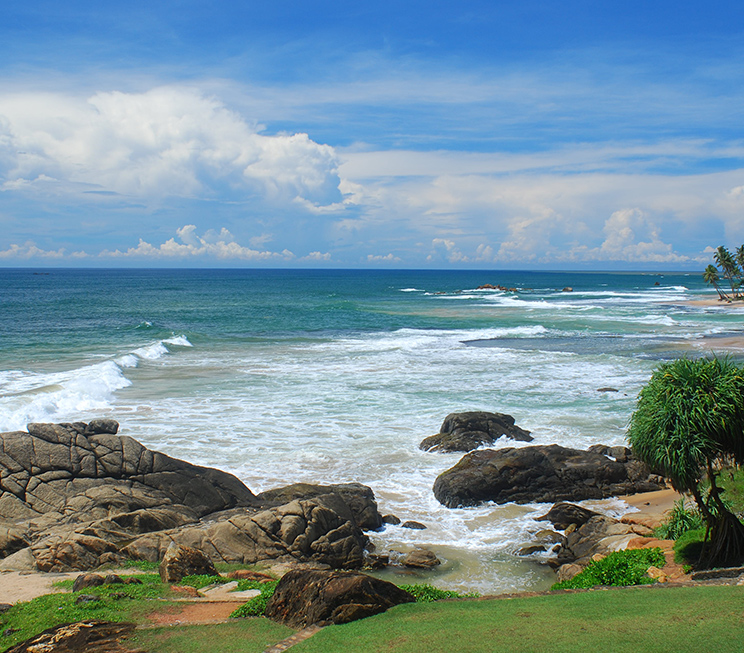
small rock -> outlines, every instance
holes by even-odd
[[[397,525],[401,524],[401,521],[397,516],[390,514],[382,517],[382,522],[386,524]]]
[[[88,574],[82,574],[76,577],[73,586],[73,592],[76,592],[86,588],[100,586],[105,583],[104,577],[98,574],[86,573]]]
[[[419,522],[413,521],[407,521],[402,523],[400,527],[405,528],[417,530],[423,530],[428,528],[425,525]]]
[[[135,576],[129,576],[123,579],[124,584],[135,584],[139,585],[143,584],[143,581]]]
[[[669,576],[662,569],[652,566],[647,569],[647,574],[649,577],[657,580],[657,582],[664,583],[669,581]]]
[[[193,597],[199,597],[200,595],[197,589],[191,586],[187,586],[171,585],[170,589],[172,592],[186,596]]]
[[[540,552],[546,552],[546,547],[542,544],[535,544],[522,547],[518,550],[517,555],[522,556],[528,556]]]
[[[401,559],[401,564],[407,567],[423,568],[428,569],[432,568],[441,564],[441,562],[433,552],[427,549],[421,548],[416,548]]]
[[[564,287],[562,290],[562,292],[573,292],[573,288],[571,287]]]
[[[124,580],[119,576],[115,574],[107,574],[104,579],[104,584],[123,584]]]
[[[365,559],[364,567],[371,569],[381,569],[386,567],[389,563],[389,556],[382,554],[368,554]]]
[[[95,602],[99,601],[101,600],[100,596],[92,594],[80,594],[75,600],[75,605],[89,604]]]
[[[558,530],[565,530],[567,535],[569,534],[566,529],[571,525],[580,526],[584,524],[599,513],[568,502],[559,502],[554,504],[548,512],[536,520],[541,521],[550,521]]]
[[[0,603],[0,613],[2,613],[6,612],[11,609],[14,605],[7,603]]]
[[[275,580],[275,578],[265,573],[244,569],[240,569],[226,574],[226,578],[237,580],[253,580],[259,582],[270,582]]]
[[[613,393],[619,392],[618,389],[610,387],[603,387],[597,389],[597,392],[601,392],[605,393],[610,392],[615,392]]]
[[[159,568],[161,579],[164,583],[179,582],[183,577],[191,575],[201,575],[218,576],[219,574],[210,559],[202,552],[191,547],[170,542]]]

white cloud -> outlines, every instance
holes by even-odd
[[[32,241],[28,241],[22,245],[11,244],[8,249],[0,251],[0,259],[30,259],[34,258],[53,259],[62,259],[65,255],[65,249],[61,248],[57,250],[45,250],[38,248]],[[79,257],[81,253],[76,251],[73,256]]]
[[[0,176],[3,190],[38,190],[39,181],[56,180],[61,186],[54,190],[66,192],[97,189],[152,201],[171,196],[195,198],[246,198],[257,192],[272,200],[307,203],[319,211],[340,201],[336,154],[330,146],[316,143],[305,134],[266,136],[217,100],[190,89],[168,86],[141,93],[99,92],[86,99],[47,93],[0,94]]]
[[[370,263],[388,263],[401,262],[401,258],[392,254],[391,252],[386,255],[379,255],[367,254],[366,261]]]
[[[177,229],[177,238],[171,238],[156,247],[140,238],[138,245],[123,252],[117,249],[113,251],[105,250],[98,255],[103,258],[161,258],[172,259],[176,258],[209,257],[225,260],[231,259],[257,261],[276,260],[290,260],[294,258],[294,254],[285,248],[282,252],[262,251],[242,246],[235,242],[231,233],[223,227],[218,233],[211,230],[200,236],[196,235],[196,227],[191,224]]]
[[[452,263],[460,263],[469,261],[470,259],[464,255],[452,240],[439,238],[435,238],[432,242],[432,251],[427,257],[428,261],[446,260]]]
[[[307,255],[297,260],[302,261],[331,261],[331,254],[327,252],[323,253],[319,251],[313,251]]]

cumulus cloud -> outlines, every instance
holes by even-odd
[[[401,258],[392,254],[391,252],[386,255],[378,255],[368,254],[366,258],[367,262],[372,263],[388,263],[401,262]]]
[[[8,249],[0,251],[0,259],[30,259],[34,258],[51,259],[62,259],[65,255],[65,249],[61,248],[57,250],[44,250],[38,247],[32,241],[28,241],[22,245],[12,243]],[[71,255],[78,258],[85,253],[79,252],[76,252]]]
[[[223,228],[218,232],[210,230],[201,236],[196,235],[196,225],[186,225],[176,230],[176,237],[170,239],[159,245],[153,245],[140,238],[137,247],[130,248],[125,251],[115,250],[105,250],[98,255],[103,258],[133,258],[166,259],[201,257],[212,257],[223,260],[230,259],[254,261],[279,260],[290,260],[294,258],[294,254],[285,248],[282,252],[262,251],[242,246],[236,243],[232,235],[227,229]]]
[[[438,238],[432,239],[432,251],[427,257],[427,261],[447,260],[451,263],[461,263],[471,260],[458,248],[453,240]]]
[[[323,253],[319,251],[313,251],[307,255],[297,260],[302,261],[331,261],[331,254],[327,252]]]
[[[56,183],[55,191],[80,192],[93,189],[151,200],[172,196],[195,198],[242,198],[257,193],[274,200],[299,202],[321,212],[325,206],[342,207],[336,156],[332,147],[314,142],[307,134],[265,135],[219,101],[191,89],[166,86],[142,93],[100,92],[85,99],[48,93],[0,94],[0,175],[3,191],[38,189],[39,182]]]

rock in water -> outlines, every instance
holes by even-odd
[[[518,441],[529,442],[533,440],[529,432],[515,425],[514,417],[505,414],[484,412],[464,412],[448,414],[441,427],[439,434],[425,438],[419,446],[422,450],[447,453],[457,451],[468,452],[484,445],[490,445],[503,436]]]
[[[299,630],[311,625],[342,624],[383,612],[394,605],[416,601],[412,595],[392,584],[358,572],[348,572],[313,570],[298,570],[288,572],[280,581],[266,608],[265,617]]]
[[[164,583],[178,583],[186,576],[197,575],[220,576],[211,560],[200,551],[190,547],[171,542],[159,566],[159,572],[161,579]]]
[[[465,455],[455,466],[439,475],[434,484],[433,492],[440,503],[451,508],[474,505],[487,501],[493,501],[499,504],[511,502],[518,503],[576,501],[658,490],[664,488],[663,479],[653,476],[635,460],[623,463],[610,459],[599,453],[566,448],[557,445],[491,450],[478,450]]]

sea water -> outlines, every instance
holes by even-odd
[[[405,551],[417,545],[433,549],[445,564],[422,579],[446,587],[490,593],[547,587],[554,579],[538,555],[525,558],[516,553],[546,523],[535,521],[550,506],[537,504],[446,509],[435,500],[431,489],[437,475],[457,462],[461,454],[429,454],[418,449],[420,440],[435,433],[448,413],[473,409],[508,413],[535,436],[534,444],[557,444],[582,448],[595,444],[622,445],[638,392],[660,361],[714,351],[719,337],[743,335],[744,309],[698,305],[690,300],[716,297],[697,274],[564,273],[457,271],[219,270],[30,270],[0,269],[0,431],[24,429],[28,422],[85,420],[108,416],[121,422],[120,432],[172,456],[233,472],[255,492],[295,482],[325,483],[360,482],[373,488],[381,511],[426,524],[426,531],[390,526],[371,536],[379,552]],[[518,288],[516,293],[477,287],[487,284]],[[609,501],[601,509],[621,513],[623,505]],[[495,446],[526,446],[506,440]]]

